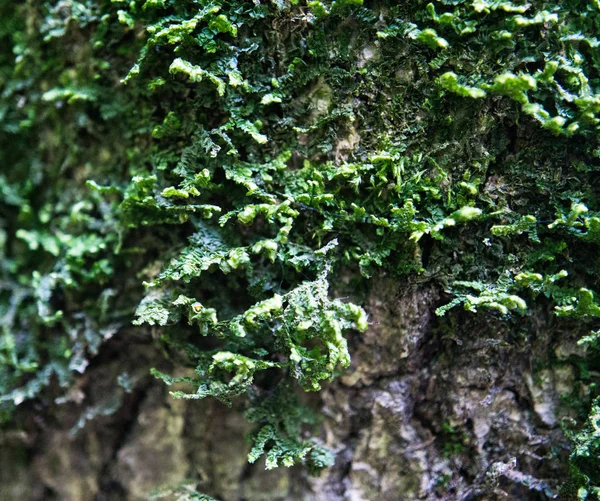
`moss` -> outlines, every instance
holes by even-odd
[[[440,1],[435,4],[355,1],[310,2],[219,0],[199,7],[195,1],[116,2],[90,0],[39,4],[7,1],[0,8],[0,140],[2,146],[0,250],[2,258],[0,368],[1,416],[6,420],[23,401],[41,396],[54,378],[66,389],[116,330],[128,324],[159,326],[162,346],[197,370],[180,398],[216,397],[225,402],[250,393],[249,411],[263,408],[276,389],[295,381],[304,390],[315,391],[350,364],[345,332],[369,328],[362,306],[335,298],[330,285],[341,268],[364,281],[379,270],[432,283],[447,293],[448,301],[436,311],[452,316],[455,307],[510,323],[549,307],[576,331],[587,335],[599,318],[597,246],[599,242],[598,159],[598,5],[582,1],[550,2]],[[251,460],[266,452],[269,466],[306,462],[315,470],[331,461],[317,442],[302,439],[303,421],[292,398],[274,418],[255,412],[258,432]],[[176,380],[156,371],[167,384]]]

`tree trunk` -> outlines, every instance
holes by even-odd
[[[147,499],[246,501],[544,500],[556,498],[570,475],[577,477],[564,498],[586,500],[599,483],[596,422],[585,418],[597,392],[599,291],[597,247],[600,243],[599,126],[598,2],[495,1],[243,0],[67,0],[44,2],[12,0],[0,5],[0,501],[139,501]],[[300,401],[322,418],[319,425],[288,426],[295,408],[264,414],[254,425],[247,416],[281,388],[294,387]],[[311,477],[311,455],[335,452],[334,465]],[[269,431],[256,464],[247,462],[259,429]],[[192,399],[176,399],[168,392],[181,389]],[[284,452],[268,463],[274,442]]]

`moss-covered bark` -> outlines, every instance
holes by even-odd
[[[599,486],[596,436],[597,304],[600,213],[598,202],[598,29],[600,5],[595,1],[546,2],[441,0],[434,2],[156,0],[138,1],[65,0],[49,2],[4,2],[0,7],[0,265],[0,409],[3,481],[14,499],[140,499],[153,488],[189,481],[202,492],[225,499],[441,499],[544,498],[593,499]]]

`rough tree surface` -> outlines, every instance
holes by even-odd
[[[437,0],[431,1],[305,0],[3,0],[0,9],[0,499],[10,501],[241,500],[600,500],[600,402],[597,385],[600,368],[600,197],[600,3],[596,0]]]

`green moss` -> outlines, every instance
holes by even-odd
[[[449,314],[457,306],[507,321],[550,307],[577,331],[588,335],[600,312],[595,291],[600,289],[597,254],[600,214],[598,194],[598,75],[597,4],[579,1],[553,2],[440,1],[435,4],[355,1],[289,2],[215,1],[200,8],[195,1],[85,2],[35,4],[10,1],[0,7],[0,138],[2,158],[0,236],[1,269],[0,414],[6,420],[24,400],[39,397],[54,377],[66,389],[110,335],[127,324],[159,326],[166,351],[181,354],[197,375],[183,380],[190,388],[174,396],[187,398],[251,396],[248,406],[259,430],[251,460],[266,452],[269,466],[306,462],[315,470],[331,462],[326,452],[301,438],[304,422],[284,426],[285,415],[297,416],[298,402],[285,400],[275,421],[259,411],[278,387],[316,391],[350,364],[345,332],[368,329],[368,318],[360,306],[336,298],[330,280],[342,267],[363,280],[380,270],[436,283],[449,297],[437,314]],[[156,372],[167,384],[176,381]]]

